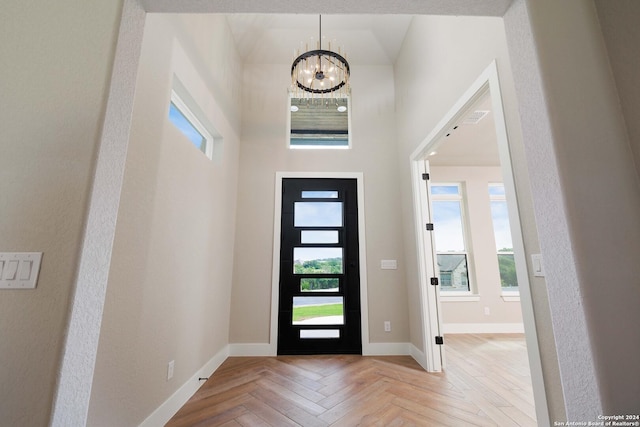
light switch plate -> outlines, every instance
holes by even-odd
[[[532,260],[533,274],[537,277],[544,277],[545,275],[544,266],[542,256],[541,254],[532,254],[531,256]]]
[[[42,252],[30,252],[28,253],[0,253],[0,289],[32,289],[36,288],[42,256]]]

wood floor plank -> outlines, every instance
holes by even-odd
[[[385,392],[388,387],[388,383],[383,380],[378,380],[357,392],[344,401],[320,415],[319,418],[330,423],[334,423],[347,415],[351,412],[357,412],[358,409],[363,409],[368,407],[370,413],[372,407],[375,407],[377,399]]]
[[[256,398],[275,409],[285,416],[293,422],[301,426],[308,427],[326,427],[327,423],[318,419],[316,416],[311,414],[300,408],[288,400],[282,399],[277,395],[265,389],[258,389],[251,393]],[[280,426],[280,424],[274,424],[274,426]]]
[[[254,398],[243,404],[247,409],[261,418],[271,425],[285,427],[300,427],[300,425],[288,417],[260,399]]]
[[[268,379],[264,379],[257,380],[257,384],[271,392],[277,394],[281,399],[285,399],[287,400],[296,406],[306,411],[316,415],[323,414],[326,410],[325,408],[287,388]]]
[[[271,425],[261,418],[255,414],[250,412],[248,412],[235,419],[236,422],[242,426],[247,427],[271,427]]]
[[[460,420],[469,422],[477,420],[475,424],[483,426],[489,426],[494,424],[489,421],[485,423],[479,415],[479,407],[466,399],[455,399],[439,395],[435,393],[428,393],[412,386],[408,387],[397,386],[393,385],[388,391],[398,397],[413,401],[419,404],[443,408],[447,414]]]
[[[293,381],[284,376],[275,373],[270,370],[264,373],[263,378],[271,381],[294,392],[307,399],[311,401],[316,403],[321,400],[326,398],[325,394],[320,393],[308,388],[300,383]]]
[[[537,424],[535,419],[524,413],[517,408],[513,407],[504,407],[499,409],[516,422],[518,426],[535,427]]]
[[[214,403],[207,399],[203,400],[199,400],[192,405],[182,408],[169,422],[166,427],[190,427],[195,425],[204,420],[210,420],[209,422],[214,424],[220,421],[226,422],[247,411],[241,405],[251,397],[247,394],[256,386],[252,384],[242,386],[243,390],[236,390],[238,393],[231,394],[227,395],[227,399],[219,400]],[[230,417],[229,414],[234,415]]]
[[[473,403],[479,406],[484,413],[501,427],[508,427],[519,426],[513,419],[509,417],[490,401],[486,399],[484,395],[481,391],[472,390],[467,393]]]
[[[336,426],[350,426],[371,425],[375,425],[380,418],[380,414],[376,412],[371,412],[377,408],[388,408],[395,397],[385,393],[378,393],[355,407],[354,409],[349,411],[330,425]]]
[[[461,420],[453,417],[449,414],[437,409],[424,405],[419,404],[411,400],[396,397],[393,402],[398,406],[402,407],[406,412],[402,413],[404,417],[412,413],[414,417],[417,417],[430,425],[434,425],[456,427],[461,425]]]
[[[291,363],[287,363],[287,360],[279,360],[271,357],[264,362],[267,363],[270,370],[310,389],[316,391],[324,386],[323,384],[318,382],[317,380],[323,378],[312,372],[307,372]]]
[[[247,413],[248,412],[244,407],[240,406],[237,406],[211,416],[205,418],[200,420],[200,421],[181,425],[192,427],[218,427],[233,421],[237,418]]]
[[[509,404],[506,406],[512,406],[531,417],[535,417],[535,408],[532,402],[522,399],[518,395],[513,393],[514,389],[508,389],[501,387],[500,381],[492,378],[484,377],[478,377],[477,379],[486,386],[491,388],[494,392],[503,398]]]
[[[230,357],[166,425],[171,427],[215,426],[334,427],[368,426],[383,427],[414,426],[470,426],[483,427],[536,426],[535,413],[524,336],[516,334],[447,335],[446,340],[447,364],[443,373],[427,373],[409,356],[385,356],[365,357],[353,355],[262,357]]]

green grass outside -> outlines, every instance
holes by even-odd
[[[323,304],[325,305],[293,307],[293,321],[300,321],[311,318],[330,316],[339,316],[343,315],[343,304]]]

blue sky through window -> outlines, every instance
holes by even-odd
[[[431,187],[431,191],[432,195],[459,195],[459,187],[456,185],[432,185]]]
[[[460,201],[435,201],[432,203],[436,245],[437,252],[465,252],[465,247],[463,233],[461,206]]]
[[[490,196],[505,196],[505,189],[503,185],[490,185],[489,188],[489,192]]]
[[[199,150],[203,150],[203,146],[206,140],[204,136],[202,135],[176,106],[173,102],[170,102],[169,119]]]
[[[507,205],[506,201],[497,201],[491,201],[491,208],[493,223],[497,251],[507,248],[508,249],[512,249],[513,247],[509,222]]]
[[[342,202],[295,202],[294,209],[294,226],[298,227],[305,226],[317,226],[321,227],[342,226]]]
[[[338,201],[334,202],[294,202],[294,227],[325,227],[329,228],[342,227],[343,223],[343,203]],[[334,258],[342,258],[342,248],[322,248],[306,247],[306,248],[294,248],[294,260],[307,261]],[[304,244],[323,243],[338,243],[338,232],[335,230],[314,230],[302,231],[302,240]],[[323,192],[322,197],[329,196]]]

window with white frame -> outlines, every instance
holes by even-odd
[[[508,214],[507,204],[505,194],[505,189],[503,184],[489,184],[489,192],[493,225],[500,276],[502,291],[518,291],[518,283],[516,273],[516,268]]]
[[[431,188],[435,242],[440,278],[441,292],[470,292],[468,252],[467,248],[464,215],[463,193],[461,184],[457,183],[448,184],[442,183],[434,183]]]
[[[333,97],[323,98],[315,98],[311,97],[299,98],[290,96],[289,130],[289,148],[294,149],[347,149],[351,148],[350,127],[350,97],[342,98]]]
[[[212,160],[214,139],[212,135],[197,117],[192,110],[178,93],[172,89],[169,111],[169,119],[188,139],[192,143],[210,159]]]

